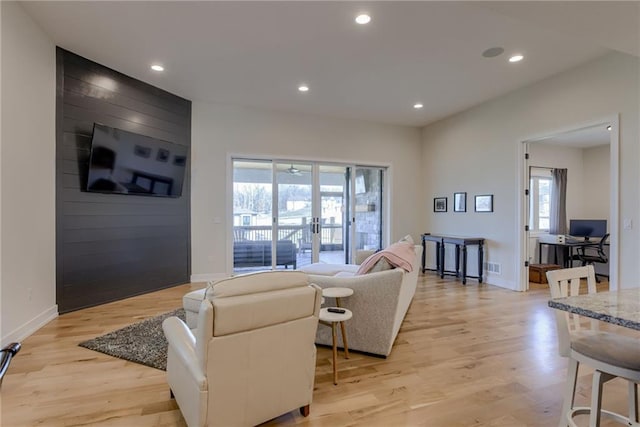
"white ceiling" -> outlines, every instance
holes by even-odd
[[[589,148],[598,146],[609,145],[611,142],[611,132],[607,128],[607,124],[594,126],[558,134],[553,136],[536,141],[544,144],[553,145],[559,145],[571,148]]]
[[[23,2],[24,8],[51,37],[57,45],[136,78],[192,100],[416,126],[421,126],[603,55],[613,49],[638,55],[640,9],[637,2],[269,2],[154,2],[75,1],[69,2]],[[504,46],[505,54],[493,59],[482,58],[481,52],[492,46]],[[371,14],[372,22],[365,26],[356,25],[352,19],[363,10]],[[526,59],[517,65],[507,63],[508,54],[521,51]],[[160,61],[167,70],[160,75],[151,71],[149,65]],[[296,88],[302,81],[312,88],[308,93],[299,93]],[[425,104],[422,110],[412,109],[415,101]]]

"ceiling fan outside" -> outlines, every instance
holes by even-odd
[[[292,175],[301,175],[301,171],[292,164],[291,164],[290,168],[289,168],[285,171],[288,171],[286,172]]]

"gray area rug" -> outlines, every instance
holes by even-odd
[[[162,320],[175,315],[185,321],[185,310],[181,308],[176,310],[153,317],[87,341],[79,343],[80,346],[116,357],[162,370],[166,370],[166,362],[168,345],[162,329]]]

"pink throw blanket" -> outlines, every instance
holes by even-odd
[[[398,242],[393,244],[392,244],[385,249],[375,253],[368,257],[360,266],[356,274],[357,275],[365,274],[370,271],[379,260],[384,257],[392,266],[402,268],[410,273],[413,269],[412,263],[415,257],[415,250],[413,244],[406,242]]]

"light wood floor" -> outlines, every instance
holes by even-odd
[[[271,421],[267,425],[386,426],[420,425],[435,427],[480,426],[555,426],[558,422],[567,362],[558,356],[555,325],[551,309],[547,308],[548,292],[545,286],[538,286],[524,294],[470,281],[466,287],[451,279],[440,280],[430,273],[419,278],[418,289],[391,354],[387,360],[353,353],[351,360],[339,360],[340,382],[336,387],[331,382],[331,351],[326,348],[318,348],[315,392],[310,416],[305,419],[296,411]],[[78,347],[79,342],[178,307],[182,296],[193,287],[189,284],[60,316],[23,342],[22,350],[12,363],[1,392],[1,419],[3,427],[95,425],[106,426],[184,426],[184,421],[174,401],[170,399],[164,372]],[[626,413],[626,385],[618,379],[605,386],[605,406]],[[590,393],[590,373],[584,370],[579,381],[578,403],[587,404]]]

